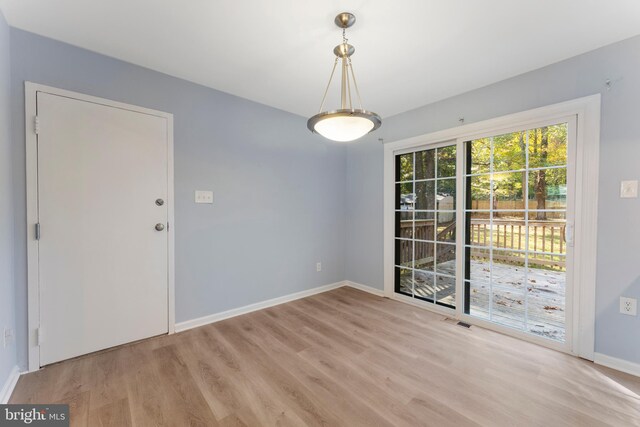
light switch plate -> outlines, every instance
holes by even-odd
[[[628,181],[621,181],[620,194],[620,198],[638,198],[638,180],[630,180]]]
[[[211,191],[197,190],[195,192],[195,203],[200,204],[213,204],[213,192]]]
[[[620,313],[632,316],[637,316],[637,299],[624,297],[620,297]]]

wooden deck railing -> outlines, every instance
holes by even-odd
[[[562,254],[566,253],[565,226],[565,221],[534,221],[530,220],[528,223],[529,231],[529,250],[536,252],[544,252]],[[494,235],[493,236],[493,247],[498,248],[522,250],[526,249],[525,239],[527,226],[524,220],[494,219],[493,224]],[[491,223],[489,219],[473,219],[471,222],[471,229],[472,243],[487,246],[490,239]]]
[[[524,253],[515,251],[525,251],[527,247],[526,243],[527,227],[529,234],[529,266],[540,266],[563,269],[565,265],[564,257],[566,253],[565,222],[561,220],[536,221],[530,220],[527,225],[524,220],[494,219],[493,223],[488,219],[471,219],[470,241],[472,246],[481,246],[472,248],[472,258],[489,260],[489,250],[480,248],[490,246],[498,250],[493,253],[494,261],[519,265],[524,265]],[[415,221],[415,230],[412,221],[401,221],[401,236],[410,237],[413,231],[415,240],[424,240],[433,241],[435,237],[438,242],[455,242],[456,226],[455,221],[439,225],[445,226],[439,230],[436,237],[434,233],[434,219]],[[433,259],[434,245],[416,245],[415,260],[429,261]],[[446,246],[436,244],[438,262],[444,262],[456,258]],[[410,242],[400,242],[400,247],[402,259],[408,260],[412,258],[413,249]]]
[[[566,223],[562,220],[549,220],[545,221],[529,220],[527,225],[524,220],[494,219],[492,224],[489,219],[472,219],[471,226],[470,240],[472,245],[481,246],[488,246],[492,242],[493,249],[499,249],[503,251],[494,251],[493,256],[494,261],[517,264],[524,264],[524,253],[510,252],[508,250],[527,251],[526,237],[528,227],[529,239],[528,251],[529,265],[536,265],[562,269],[565,265],[566,243],[565,235],[566,229]],[[473,248],[472,257],[479,259],[489,259],[488,250]]]

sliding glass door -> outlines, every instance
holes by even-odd
[[[575,136],[575,117],[504,132],[498,132],[394,152],[394,215],[393,288],[398,298],[428,303],[469,322],[490,325],[498,329],[563,345],[570,338],[571,304],[570,288],[573,211],[573,191],[572,140]]]
[[[465,143],[466,166],[465,177],[465,226],[464,313],[485,320],[563,343],[566,337],[567,296],[566,292],[567,250],[572,241],[567,242],[567,216],[568,188],[567,183],[568,123],[558,123],[545,126],[471,140]]]
[[[395,197],[395,288],[396,292],[407,296],[439,305],[454,308],[456,291],[456,193],[457,189],[456,166],[456,143],[403,154],[395,155],[396,184]]]

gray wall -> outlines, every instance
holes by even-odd
[[[3,386],[11,370],[16,364],[16,351],[15,342],[6,348],[2,347],[2,336],[5,328],[14,329],[14,303],[13,246],[14,239],[13,234],[14,205],[13,200],[10,121],[11,123],[10,102],[10,55],[9,40],[10,30],[1,11],[0,12],[0,389]]]
[[[347,152],[347,279],[383,290],[383,148],[377,138],[383,138],[387,142],[458,126],[458,119],[464,116],[466,124],[598,93],[602,94],[600,173],[597,276],[596,351],[640,364],[640,317],[630,317],[618,313],[620,295],[640,298],[640,199],[619,199],[619,186],[622,179],[640,179],[640,37],[635,37],[508,80],[386,119],[380,131],[363,142],[350,145]],[[604,87],[607,78],[614,83],[609,91]]]
[[[173,113],[175,129],[176,246],[176,318],[180,322],[327,284],[344,280],[344,259],[346,155],[345,146],[329,143],[308,132],[304,118],[13,28],[11,32],[11,91],[14,128],[13,143],[16,243],[15,259],[17,324],[21,340],[18,353],[21,366],[26,367],[26,289],[24,102],[23,84],[25,80]],[[195,189],[214,190],[215,205],[194,205]],[[316,273],[316,261],[322,261],[322,272]]]

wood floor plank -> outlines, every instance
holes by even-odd
[[[88,425],[98,427],[131,427],[132,425],[128,400],[126,399],[120,399],[96,409],[90,411]]]
[[[260,425],[260,414],[266,409],[256,410],[256,402],[260,402],[248,375],[243,371],[230,350],[225,348],[219,340],[211,339],[203,327],[191,332],[193,336],[181,343],[179,350],[184,356],[188,367],[217,419],[222,422],[226,418],[225,424],[234,419],[240,420],[247,425]],[[270,400],[264,408],[269,408],[276,405]],[[263,396],[262,400],[268,399],[268,396]]]
[[[368,404],[366,399],[362,399],[357,394],[347,401],[341,397],[349,394],[348,389],[343,386],[341,381],[335,381],[312,366],[303,363],[299,355],[291,352],[285,344],[271,338],[268,334],[270,329],[261,322],[261,316],[254,314],[242,317],[244,322],[251,325],[258,332],[247,337],[273,356],[273,360],[283,368],[287,370],[313,393],[314,398],[321,402],[324,406],[332,409],[338,417],[341,424],[351,426],[367,426],[376,425],[381,427],[395,425],[390,421],[385,419],[374,406]]]
[[[65,398],[60,401],[54,403],[59,404],[68,404],[69,406],[70,427],[83,427],[89,424],[90,391],[85,391],[74,396]]]
[[[233,414],[226,417],[221,420],[220,425],[222,427],[247,427],[251,425],[249,425],[244,423],[240,418]]]
[[[163,392],[170,397],[164,401],[167,406],[163,410],[171,415],[171,425],[206,426],[218,426],[217,421],[206,401],[174,344],[153,350],[158,375],[163,386]]]
[[[244,395],[244,403],[249,405],[249,412],[255,414],[261,425],[297,426],[306,424],[291,407],[286,399],[282,399],[282,393],[278,393],[277,382],[269,380],[268,372],[263,371],[253,360],[253,355],[239,352],[224,338],[224,334],[215,324],[207,327],[202,328],[206,334],[211,346],[215,342],[216,349],[234,370],[227,378],[237,386],[240,382],[240,390]],[[244,418],[245,410],[239,410],[236,415]],[[241,337],[231,337],[232,340],[245,338]]]
[[[144,353],[140,355],[149,363],[137,367],[135,371],[131,373],[128,379],[126,388],[129,401],[132,420],[134,426],[167,426],[172,425],[168,422],[170,418],[165,409],[167,401],[167,397],[162,391],[164,385],[151,360],[146,358]]]
[[[561,353],[477,327],[460,328],[444,316],[350,288],[338,289],[173,335],[157,337],[48,366],[37,372],[21,376],[10,403],[70,403],[71,426],[323,426],[580,426],[640,426],[640,379]]]
[[[223,334],[223,338],[245,359],[245,366],[258,374],[260,378],[265,378],[272,392],[288,402],[287,406],[301,418],[306,425],[339,425],[339,421],[335,416],[332,410],[317,404],[311,391],[289,372],[278,365],[269,353],[247,338],[247,335],[253,332],[252,326],[243,324],[243,315],[231,322],[227,321],[213,325]]]

